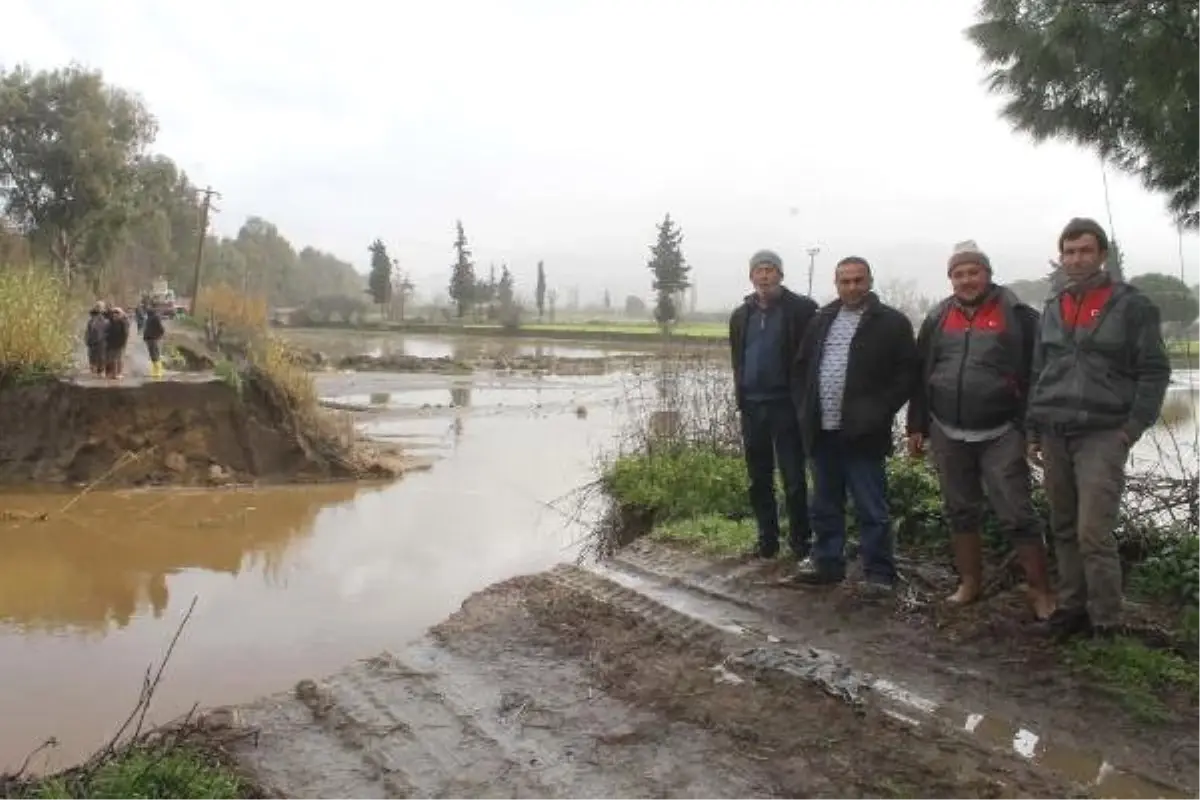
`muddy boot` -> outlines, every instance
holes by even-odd
[[[977,533],[951,534],[955,566],[959,576],[959,585],[955,593],[948,597],[947,601],[954,604],[967,604],[978,600],[982,590],[983,549],[981,535]]]
[[[1016,549],[1017,557],[1025,575],[1030,600],[1036,619],[1040,621],[1047,621],[1056,609],[1056,600],[1049,580],[1047,555],[1045,547],[1041,542],[1030,542],[1017,545]]]

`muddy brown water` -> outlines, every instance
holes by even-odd
[[[163,721],[198,704],[242,702],[410,640],[452,612],[468,594],[514,575],[541,570],[573,557],[585,528],[571,522],[572,501],[552,503],[592,480],[595,456],[617,433],[618,402],[626,389],[619,378],[442,380],[438,376],[322,375],[319,388],[324,396],[390,396],[393,407],[362,417],[364,426],[438,458],[435,467],[386,486],[324,485],[263,490],[90,492],[62,512],[72,493],[5,494],[0,501],[0,650],[0,769],[16,766],[33,747],[51,735],[61,742],[48,766],[70,764],[102,742],[133,706],[146,665],[158,659],[194,595],[200,599],[158,695],[153,717]]]

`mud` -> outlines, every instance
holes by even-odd
[[[915,585],[915,565],[904,565],[905,579],[895,597],[882,601],[864,598],[852,584],[832,589],[797,589],[780,585],[783,564],[766,566],[732,561],[719,563],[643,540],[621,550],[611,561],[612,578],[666,602],[695,604],[705,617],[808,647],[836,653],[866,678],[875,694],[891,696],[901,717],[927,717],[1021,752],[1078,782],[1097,783],[1102,796],[1132,797],[1195,796],[1199,764],[1196,732],[1198,713],[1195,696],[1182,696],[1168,708],[1169,718],[1155,725],[1139,721],[1113,697],[1065,667],[1058,646],[1031,633],[1028,612],[1018,587],[996,591],[983,602],[964,609],[950,609],[927,598],[947,594],[954,580],[926,574]]]
[[[1080,788],[1015,756],[933,727],[919,728],[897,721],[870,703],[849,703],[785,669],[734,657],[746,648],[745,639],[670,610],[576,567],[560,567],[546,574],[507,581],[469,598],[458,612],[401,652],[368,658],[322,681],[302,680],[292,691],[237,709],[238,724],[255,736],[240,739],[233,753],[256,780],[288,796],[632,796],[665,797],[931,796],[960,797],[1075,796]],[[775,647],[760,636],[759,647]]]
[[[404,469],[395,452],[369,452],[338,433],[327,419],[299,414],[268,380],[251,371],[235,386],[206,374],[157,382],[129,378],[115,383],[88,378],[7,389],[0,396],[0,484],[63,484],[90,485],[103,481],[107,486],[195,485],[393,477]]]

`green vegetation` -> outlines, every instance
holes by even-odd
[[[139,97],[105,81],[100,71],[74,66],[36,72],[22,66],[0,71],[0,270],[45,260],[66,286],[127,304],[149,288],[160,275],[181,295],[190,293],[198,248],[203,240],[202,273],[204,282],[227,282],[247,292],[264,295],[272,305],[294,306],[316,297],[334,295],[362,298],[365,282],[350,264],[309,246],[297,251],[270,221],[250,216],[234,238],[210,237],[199,225],[205,191],[192,183],[180,166],[164,155],[149,153],[157,135],[157,121]]]
[[[689,274],[691,270],[682,252],[682,231],[668,213],[657,227],[657,240],[651,247],[651,257],[646,266],[653,274],[652,288],[657,298],[654,314],[655,321],[665,329],[679,322],[683,294],[691,285]]]
[[[82,322],[78,315],[72,320],[71,307],[64,285],[51,269],[32,266],[7,268],[0,264],[0,387],[16,383],[25,383],[61,373],[72,367],[74,339],[80,334]]]
[[[114,756],[93,770],[69,770],[62,774],[1,787],[9,790],[2,796],[28,798],[238,798],[258,796],[254,790],[217,757],[195,746],[180,746],[164,751],[141,747],[133,747]]]
[[[1001,114],[1014,128],[1040,141],[1055,137],[1085,145],[1119,168],[1139,176],[1147,188],[1169,197],[1168,208],[1181,224],[1194,228],[1200,223],[1197,205],[1200,170],[1195,153],[1200,147],[1200,25],[1195,2],[1083,3],[1072,0],[981,0],[977,22],[967,33],[991,69],[991,89],[1007,98]]]
[[[1127,637],[1118,637],[1112,640],[1074,640],[1067,645],[1065,655],[1067,663],[1094,686],[1116,698],[1127,711],[1141,721],[1151,723],[1167,721],[1171,716],[1167,700],[1183,694],[1193,704],[1197,697],[1197,665],[1171,650],[1150,648],[1143,643]]]

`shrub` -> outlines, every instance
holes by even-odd
[[[25,382],[69,371],[73,365],[76,337],[82,336],[84,322],[82,316],[73,320],[72,309],[65,287],[51,270],[35,266],[7,267],[0,265],[0,385]]]

